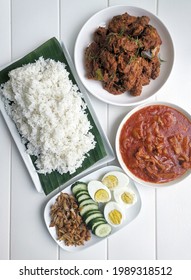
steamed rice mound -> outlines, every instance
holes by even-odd
[[[95,148],[95,142],[93,134],[90,132],[91,126],[86,113],[86,104],[83,102],[81,94],[69,78],[69,74],[63,63],[49,59],[45,60],[42,57],[34,63],[25,65],[9,72],[10,79],[1,87],[1,93],[4,99],[6,110],[15,123],[18,130],[26,147],[27,153],[31,155],[35,155],[37,159],[35,163],[39,173],[50,173],[56,170],[61,174],[69,172],[70,174],[75,172],[77,168],[81,167],[82,163],[90,150]]]

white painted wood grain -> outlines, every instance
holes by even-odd
[[[43,194],[39,194],[36,190],[34,186],[27,170],[24,163],[21,158],[18,150],[14,144],[13,146],[12,179],[12,183],[11,214],[11,259],[57,259],[58,253],[57,246],[49,234],[46,228],[43,217],[43,213],[45,205],[47,198]]]
[[[98,0],[94,1],[82,0],[81,1],[75,0],[62,0],[61,3],[60,10],[61,20],[60,18],[61,32],[60,30],[61,39],[65,42],[66,46],[72,57],[73,59],[74,46],[77,36],[82,27],[88,19],[92,16],[97,12],[106,7],[107,7],[108,0]]]
[[[109,259],[155,259],[156,250],[155,245],[156,241],[155,230],[155,222],[156,224],[155,215],[155,191],[152,189],[146,189],[140,185],[141,199],[142,197],[142,207],[141,212],[138,218],[118,234],[109,239]],[[115,136],[117,132],[117,129],[122,120],[125,116],[133,107],[122,107],[109,105],[108,116],[108,136],[111,144],[115,149]],[[110,0],[108,5],[121,5],[138,6],[144,9],[146,9],[155,14],[156,8],[156,1],[150,1],[146,0],[142,1],[138,1]],[[115,163],[118,165],[118,161],[116,159]],[[141,235],[139,234],[141,227]],[[144,249],[146,246],[147,250]]]
[[[31,180],[27,170],[23,162],[15,145],[13,145],[12,167],[12,171],[11,224],[11,259],[56,259],[58,254],[57,246],[52,241],[45,227],[43,219],[43,211],[45,196],[38,193],[35,188]],[[58,21],[59,17],[58,6],[58,1],[48,0],[44,1],[32,0],[28,1],[22,0],[17,0],[12,2],[12,51],[14,59],[25,55],[35,47],[53,36],[57,36],[59,32],[59,28]]]
[[[11,181],[11,142],[10,135],[2,117],[1,112],[0,115],[0,153],[1,157],[0,162],[0,176],[1,180],[0,195],[0,236],[1,236],[0,241],[0,259],[9,259],[10,240],[9,236],[10,232],[10,203]]]
[[[0,5],[1,11],[0,24],[0,28],[1,42],[4,42],[1,44],[0,59],[0,68],[5,64],[7,64],[11,59],[11,41],[10,43],[11,37],[11,25],[10,21],[11,13],[11,5],[10,1],[5,0],[1,0]]]
[[[161,89],[160,94],[157,98],[171,102],[175,103],[178,105],[182,106],[191,113],[190,89],[191,87],[191,60],[190,56],[191,40],[190,36],[187,35],[191,33],[190,32],[191,16],[190,18],[191,5],[191,1],[170,1],[160,0],[158,7],[158,14],[161,19],[164,23],[168,29],[172,37],[174,43],[175,53],[175,58],[173,70],[171,74],[170,79],[166,82],[165,87]]]
[[[71,253],[65,251],[61,249],[60,250],[60,259],[63,260],[106,260],[108,256],[107,240],[102,240],[104,241],[100,242],[92,247],[86,249],[79,252],[75,252]]]
[[[191,207],[190,203],[191,193],[191,178],[189,177],[183,183],[179,183],[172,187],[165,189],[157,190],[157,258],[160,259],[183,260],[191,260]]]
[[[153,13],[155,13],[157,8],[157,0],[140,0],[142,1],[138,0],[109,0],[109,6],[116,5],[121,5],[134,6],[142,8],[147,10]]]
[[[72,0],[71,1],[63,0],[61,3],[61,19],[60,24],[61,22],[61,27],[60,32],[62,41],[68,49],[71,57],[73,60],[73,56],[75,41],[77,37],[80,30],[86,21],[94,14],[107,6],[107,1],[100,0],[94,1],[84,0],[80,1]],[[108,242],[104,241],[97,245],[87,249],[80,252],[73,253],[71,254],[60,249],[60,258],[63,259],[107,259],[107,243]],[[90,98],[99,121],[103,129],[107,132],[107,105],[102,102],[94,97],[90,94]]]
[[[191,193],[191,175],[189,178],[171,188],[157,191],[157,259],[191,259],[191,205],[190,201]],[[190,33],[191,17],[190,18],[191,5],[191,1],[170,1],[160,0],[158,7],[158,14],[161,19],[166,25],[170,32],[174,42],[175,52],[175,61],[173,70],[170,78],[162,89],[158,95],[158,99],[174,103],[182,107],[191,113],[191,100],[190,96],[191,80],[191,61],[190,54],[191,38],[187,35]]]
[[[92,1],[84,0],[80,1],[72,0],[70,1],[66,0],[62,0],[60,8],[60,28],[61,40],[67,48],[73,61],[75,41],[76,41],[78,34],[83,26],[89,18],[102,9],[107,8],[107,0],[102,0]],[[99,120],[103,129],[107,130],[107,105],[100,101],[90,94],[89,95]]]
[[[23,0],[13,0],[12,3],[12,44],[13,60],[26,54],[47,40],[54,36],[58,38],[59,36],[59,0],[29,0],[27,1]]]
[[[47,231],[43,219],[43,211],[47,201],[55,192],[48,197],[37,193],[24,164],[15,145],[12,145],[12,162],[11,158],[11,137],[3,120],[0,115],[0,176],[3,187],[0,188],[0,259],[85,259],[154,259],[191,259],[191,221],[190,217],[191,209],[190,199],[191,195],[191,177],[171,188],[155,190],[138,186],[142,200],[142,208],[139,216],[122,231],[93,247],[74,254],[67,253],[59,249]],[[0,66],[27,53],[54,35],[65,43],[72,57],[76,37],[82,26],[90,16],[109,5],[124,5],[138,6],[151,12],[157,13],[161,20],[165,23],[171,34],[175,45],[175,64],[170,78],[162,89],[158,92],[157,99],[176,103],[191,113],[190,90],[191,86],[190,31],[191,19],[190,14],[191,2],[186,0],[179,1],[151,0],[99,0],[95,1],[83,0],[40,0],[15,0],[11,1],[0,0],[1,13],[0,22],[0,35],[2,39],[0,58]],[[103,128],[107,133],[113,147],[115,146],[115,136],[119,123],[129,109],[105,104],[91,96],[92,103]]]
[[[0,156],[1,154],[0,161],[0,176],[1,180],[0,195],[0,259],[9,259],[9,250],[10,240],[9,236],[10,230],[10,203],[11,181],[11,142],[10,135],[3,119],[3,118],[0,112]],[[10,2],[5,0],[1,0],[0,4],[2,16],[0,18],[0,34],[1,42],[0,61],[0,67],[7,63],[11,60],[11,50],[10,35],[11,37],[10,30],[11,29],[10,22]]]
[[[150,260],[156,258],[156,238],[155,223],[156,219],[155,214],[156,216],[155,209],[155,191],[150,189],[151,188],[146,188],[137,184],[137,187],[140,193],[142,201],[142,207],[140,212],[136,219],[134,220],[128,225],[120,231],[115,235],[109,238],[108,242],[109,246],[109,259],[128,260]]]

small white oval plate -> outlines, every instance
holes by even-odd
[[[50,208],[55,202],[60,193],[58,193],[53,197],[49,200],[45,207],[44,214],[45,223],[50,234],[57,244],[63,249],[67,251],[73,252],[82,250],[96,244],[101,241],[105,239],[104,238],[100,238],[95,236],[96,235],[91,234],[91,238],[89,241],[85,242],[85,245],[74,247],[76,246],[66,246],[63,241],[58,241],[57,238],[55,227],[49,227],[51,219],[50,218]],[[137,202],[131,207],[127,209],[128,213],[126,218],[122,225],[116,228],[112,227],[112,232],[109,236],[113,235],[117,232],[122,228],[126,226],[133,220],[137,217],[140,211],[141,207],[141,200],[140,195],[135,185],[131,179],[130,180],[130,186],[137,196]],[[116,166],[106,166],[78,180],[86,183],[92,180],[100,180],[107,172],[114,171],[119,171],[123,172],[124,171],[120,168]],[[71,194],[71,185],[62,190],[62,192],[63,192]]]
[[[137,7],[123,6],[113,6],[102,10],[91,17],[85,24],[82,28],[78,36],[75,44],[74,57],[76,69],[79,76],[82,82],[89,92],[99,99],[107,103],[120,106],[133,106],[145,102],[149,98],[155,95],[158,90],[162,87],[167,80],[171,72],[173,66],[174,58],[174,49],[172,40],[170,35],[167,29],[160,19],[153,14],[143,9]],[[84,54],[85,50],[89,44],[93,41],[93,34],[99,26],[106,26],[113,16],[119,15],[124,13],[127,12],[131,15],[136,16],[148,16],[150,19],[150,24],[156,28],[162,40],[162,43],[160,51],[160,58],[166,62],[161,63],[161,68],[159,77],[155,80],[151,80],[149,85],[143,87],[142,92],[140,96],[131,96],[128,92],[118,95],[114,95],[110,93],[103,89],[101,82],[92,80],[86,78],[86,73],[84,65]]]

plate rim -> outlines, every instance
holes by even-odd
[[[143,8],[130,5],[115,5],[113,6],[107,7],[101,10],[94,14],[84,23],[79,32],[74,45],[74,62],[77,74],[78,74],[81,81],[84,86],[87,90],[88,92],[101,101],[107,104],[110,104],[115,106],[126,107],[136,106],[148,101],[157,94],[159,90],[161,90],[166,83],[170,76],[172,72],[175,58],[175,50],[171,34],[170,33],[166,26],[163,22],[158,16],[151,12]],[[79,75],[78,63],[76,62],[78,61],[77,56],[78,58],[77,51],[79,42],[81,34],[82,34],[83,30],[89,23],[94,18],[107,11],[121,9],[135,9],[144,13],[144,12],[154,18],[158,21],[165,31],[167,35],[171,45],[170,45],[172,57],[172,61],[170,64],[170,71],[168,71],[168,74],[161,86],[157,88],[156,92],[150,96],[149,96],[144,99],[137,101],[129,103],[130,102],[124,103],[119,103],[115,101],[109,100],[107,100],[103,97],[99,97],[101,96],[97,94],[92,92],[93,91],[89,89],[84,82],[84,78],[82,79],[81,80],[81,75]]]
[[[65,188],[61,190],[56,194],[51,197],[46,203],[44,210],[43,217],[44,215],[44,221],[47,229],[49,233],[52,238],[60,248],[68,252],[78,252],[86,249],[96,245],[97,244],[108,238],[109,238],[115,234],[119,231],[123,229],[136,219],[140,213],[142,206],[142,201],[140,193],[134,181],[130,178],[129,178],[131,183],[133,183],[133,188],[135,189],[138,196],[138,203],[137,205],[138,209],[136,215],[126,224],[121,226],[117,230],[115,227],[115,231],[108,236],[104,238],[99,238],[94,235],[91,232],[91,236],[94,240],[98,240],[92,243],[94,244],[88,245],[88,244],[91,240],[86,243],[83,245],[75,247],[73,246],[67,246],[62,243],[62,244],[52,235],[50,230],[49,223],[48,223],[51,219],[47,220],[47,216],[50,211],[50,209],[48,212],[48,207],[50,206],[51,202],[53,203],[56,199],[56,198],[61,192],[70,190],[69,191],[68,193],[72,193],[70,189],[72,184],[69,185]],[[114,170],[120,171],[124,173],[125,173],[123,169],[121,167],[113,165],[108,165],[106,166],[101,168],[88,174],[88,175],[82,177],[81,180],[86,180],[86,178],[92,175],[93,176],[99,174],[100,172],[104,174],[104,173]]]
[[[94,110],[90,99],[78,76],[76,71],[69,53],[66,47],[62,41],[58,40],[58,41],[61,46],[64,55],[67,61],[73,75],[76,81],[78,87],[82,94],[88,108],[102,139],[104,147],[106,152],[106,156],[96,162],[91,166],[81,172],[74,177],[71,178],[66,182],[61,185],[57,188],[50,192],[48,195],[63,186],[63,187],[77,179],[82,175],[84,176],[89,173],[105,164],[110,162],[115,159],[115,154],[113,149],[106,134],[103,129],[100,123]],[[6,111],[4,105],[4,103],[0,95],[0,111],[11,135],[24,162],[31,179],[37,191],[37,192],[45,194],[40,181],[39,177],[30,157],[26,152],[24,145],[13,121]],[[18,61],[34,50],[42,45],[52,39],[57,39],[53,37],[40,44],[35,48],[34,48],[26,54],[17,58],[12,61],[0,67],[0,71],[4,70],[4,69]]]

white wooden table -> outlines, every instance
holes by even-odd
[[[47,201],[53,194],[47,197],[37,192],[0,113],[0,230],[0,259],[91,259],[95,260],[110,259],[137,259],[141,260],[156,259],[191,259],[191,177],[173,187],[158,190],[138,186],[142,199],[142,208],[138,217],[127,227],[113,236],[86,250],[75,253],[68,253],[60,249],[53,240],[46,229],[43,218],[43,210]],[[122,4],[144,8],[157,15],[165,24],[169,30],[173,39],[175,48],[175,63],[171,76],[165,85],[157,94],[157,100],[169,101],[179,105],[191,113],[191,38],[190,34],[191,18],[191,1],[185,0],[168,1],[164,0],[98,0],[94,1],[86,0],[0,0],[0,9],[1,13],[0,20],[0,67],[26,54],[48,39],[54,36],[65,43],[72,57],[75,40],[82,26],[90,16],[102,9],[113,5]],[[117,128],[120,122],[129,109],[105,104],[91,96],[92,102],[102,126],[106,132],[113,147]]]

